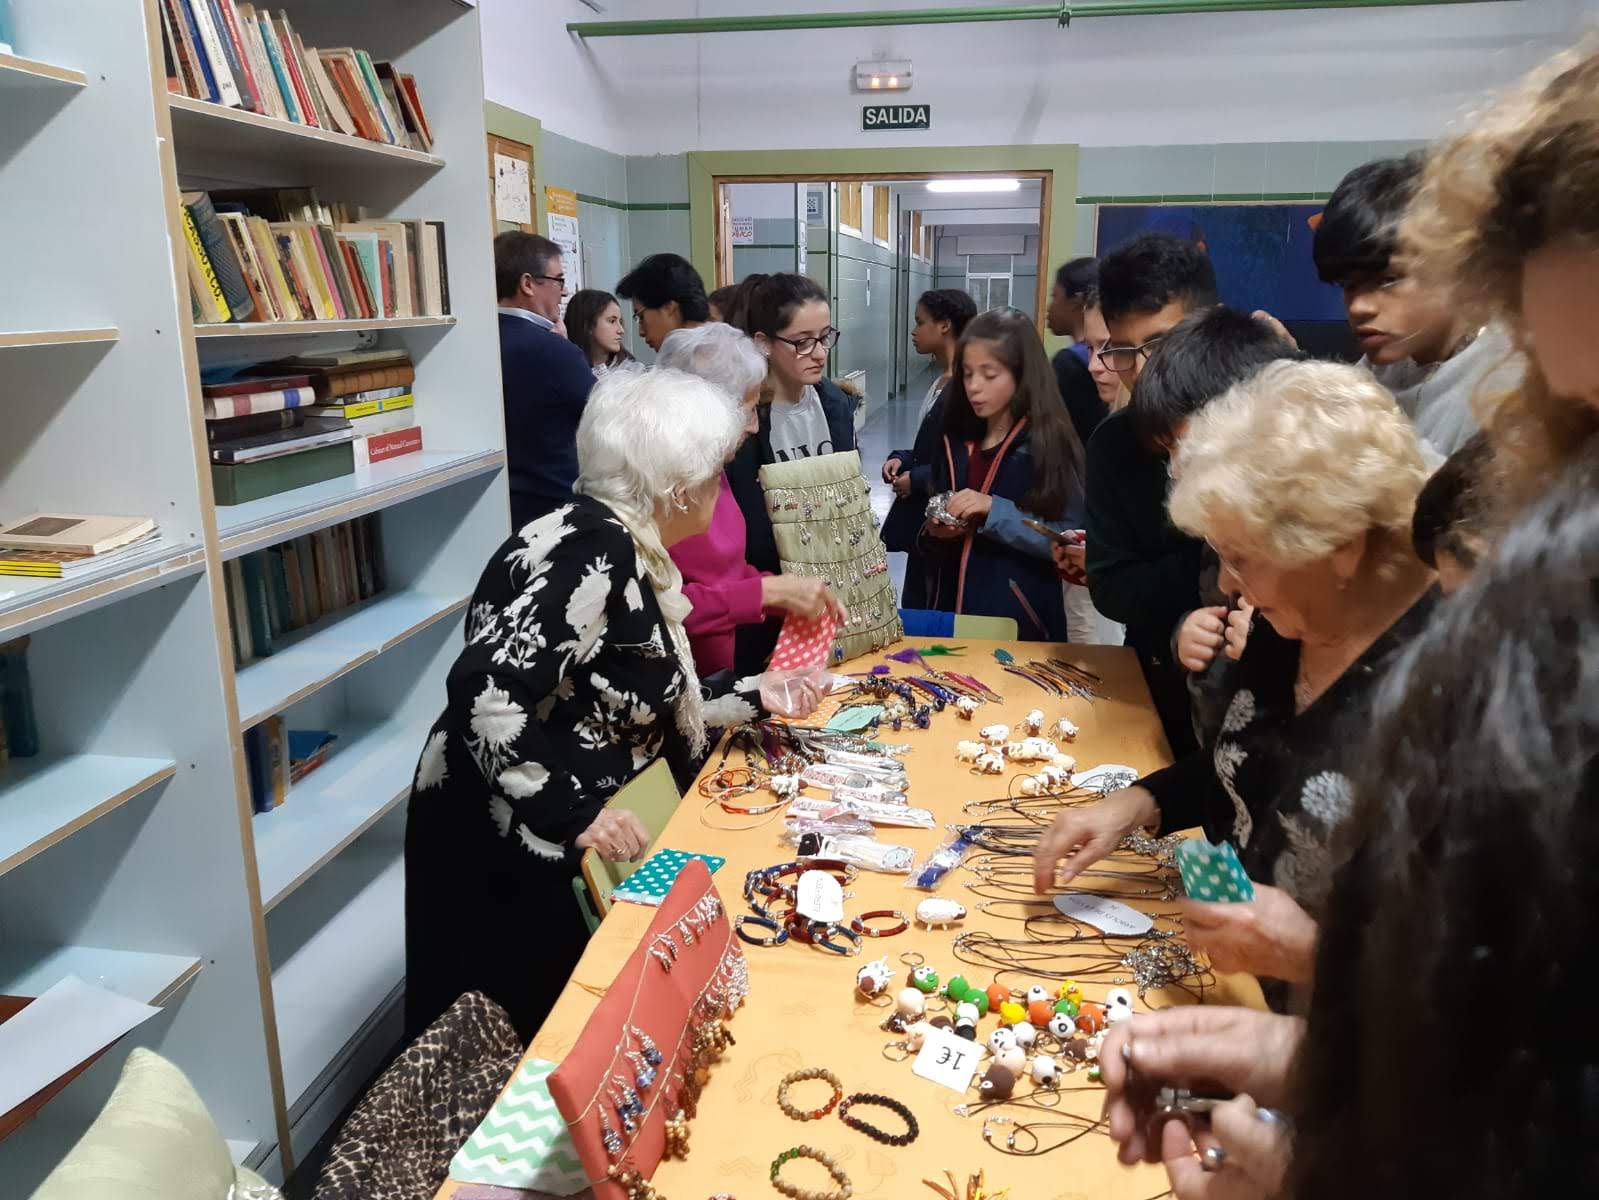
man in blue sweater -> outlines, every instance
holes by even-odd
[[[541,236],[507,231],[494,240],[502,372],[513,530],[569,500],[578,470],[574,436],[595,379],[585,353],[555,330],[565,281],[560,247]]]

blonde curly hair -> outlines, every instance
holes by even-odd
[[[1446,291],[1461,313],[1483,322],[1500,322],[1527,349],[1521,304],[1523,263],[1541,248],[1570,239],[1599,244],[1599,44],[1598,40],[1554,58],[1491,108],[1474,119],[1466,132],[1440,143],[1429,156],[1424,180],[1408,211],[1399,238],[1413,260],[1409,269],[1424,281]],[[1586,406],[1555,398],[1530,355],[1525,381],[1515,392],[1479,401],[1480,415],[1493,443],[1501,481],[1514,505],[1532,496],[1599,430],[1599,414]]]
[[[1208,536],[1219,519],[1238,522],[1251,545],[1260,549],[1274,564],[1291,567],[1320,559],[1364,533],[1373,538],[1373,567],[1386,578],[1411,559],[1410,530],[1415,501],[1428,473],[1413,428],[1384,387],[1360,367],[1325,362],[1285,361],[1270,364],[1198,411],[1183,434],[1172,467],[1174,482],[1169,505],[1172,522],[1195,536]]]

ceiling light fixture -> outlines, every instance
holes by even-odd
[[[893,61],[876,61],[860,62],[855,65],[855,87],[859,92],[899,91],[909,90],[912,82],[912,63],[908,60]]]
[[[975,193],[1014,192],[1020,190],[1021,181],[1014,178],[962,178],[934,180],[930,181],[926,184],[927,191],[935,193]]]

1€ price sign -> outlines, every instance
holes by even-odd
[[[981,1051],[975,1042],[964,1039],[947,1030],[934,1027],[929,1030],[912,1068],[915,1074],[963,1094],[967,1091],[981,1057]]]

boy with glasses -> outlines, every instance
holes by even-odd
[[[673,253],[658,253],[645,259],[619,281],[616,290],[618,296],[631,301],[636,324],[640,334],[651,349],[658,352],[666,338],[678,329],[698,327],[710,320],[710,307],[701,276],[687,259]]]

